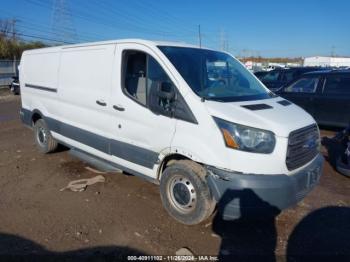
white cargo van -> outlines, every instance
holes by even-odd
[[[159,184],[162,202],[169,214],[184,224],[196,224],[209,217],[219,202],[224,204],[222,211],[225,219],[238,218],[246,211],[261,216],[269,206],[281,210],[301,200],[316,185],[321,173],[323,159],[319,152],[319,130],[313,118],[298,106],[272,93],[238,61],[227,53],[181,44],[131,39],[47,48],[27,51],[23,53],[20,70],[20,81],[22,97],[21,118],[24,124],[34,128],[35,142],[42,153],[54,151],[58,143],[68,146],[74,155],[105,170],[119,169]]]

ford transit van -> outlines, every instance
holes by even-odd
[[[301,108],[271,92],[237,60],[228,53],[182,44],[132,39],[54,47],[27,51],[22,54],[20,76],[22,108],[20,113],[23,123],[33,128],[35,141],[40,151],[46,153],[54,151],[59,143],[68,146],[72,154],[106,171],[122,170],[160,185],[160,194],[164,207],[172,217],[185,224],[197,224],[209,217],[219,203],[225,203],[222,213],[225,219],[234,219],[242,216],[242,210],[249,210],[253,216],[262,216],[267,206],[282,210],[300,201],[318,182],[322,169],[323,159],[319,152],[319,129],[313,118]],[[260,201],[245,201],[238,192],[249,192],[251,198]]]

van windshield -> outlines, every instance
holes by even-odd
[[[208,100],[212,100],[224,102],[243,101],[263,99],[274,97],[275,95],[267,90],[250,72],[235,59],[226,53],[203,49],[183,47],[163,46],[157,46],[161,50],[174,66],[194,92],[199,96]]]

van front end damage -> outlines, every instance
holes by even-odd
[[[243,216],[256,216],[277,215],[280,211],[289,207],[302,200],[315,186],[318,182],[322,173],[322,169],[324,160],[320,154],[306,166],[295,174],[290,175],[282,174],[274,175],[252,174],[246,174],[227,171],[213,167],[207,167],[208,173],[207,180],[213,195],[218,204],[219,210],[225,220],[239,219]]]

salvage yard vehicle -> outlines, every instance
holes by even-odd
[[[279,91],[278,94],[303,108],[314,117],[318,124],[323,125],[337,127],[347,127],[350,121],[350,70],[328,70],[326,71],[319,71],[306,73]]]
[[[297,78],[301,75],[308,72],[315,71],[324,70],[328,68],[316,67],[292,67],[290,68],[278,68],[268,72],[269,73],[263,74],[256,72],[255,74],[270,90],[274,92],[279,90],[283,86],[288,84]]]
[[[350,134],[350,123],[345,129],[337,133],[332,138],[324,137],[321,140],[321,144],[327,148],[328,152],[328,158],[330,159],[330,163],[334,165],[337,171],[343,175],[350,177],[350,138],[349,140]]]
[[[22,55],[20,76],[22,107],[20,112],[23,123],[34,129],[35,142],[42,153],[53,152],[59,143],[69,146],[71,154],[105,170],[119,169],[159,184],[162,203],[170,215],[184,224],[197,224],[209,217],[224,194],[230,193],[233,201],[226,201],[222,215],[226,220],[241,217],[242,208],[248,208],[252,214],[264,215],[267,204],[281,210],[299,202],[317,183],[321,174],[323,159],[319,152],[319,129],[313,118],[301,108],[272,93],[236,59],[226,53],[184,44],[130,39],[55,47],[26,51]],[[243,190],[265,204],[261,206],[244,201],[232,197]],[[221,70],[224,64],[226,73],[219,78],[209,77],[208,66],[212,72]]]
[[[12,77],[12,81],[10,85],[10,90],[13,94],[18,95],[20,94],[20,89],[19,78],[17,76],[13,76],[15,77]]]

